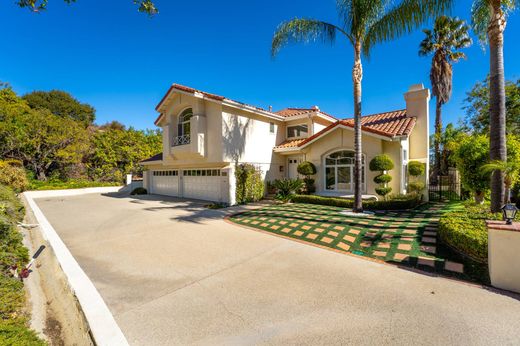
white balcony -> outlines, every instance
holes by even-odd
[[[186,135],[177,136],[173,138],[172,142],[172,146],[174,147],[183,145],[187,145],[191,143],[191,135],[189,134],[184,134]]]

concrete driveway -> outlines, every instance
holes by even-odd
[[[111,195],[90,194],[80,196],[40,199],[37,203],[101,294],[131,345],[214,344],[384,344],[434,345],[461,344],[467,345],[520,344],[520,297],[445,279],[426,275],[341,254],[231,225],[223,221],[223,216],[231,210],[207,210],[198,202],[150,196],[134,198]]]

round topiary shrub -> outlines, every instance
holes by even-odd
[[[408,172],[410,176],[414,176],[415,177],[423,175],[425,172],[425,166],[423,163],[416,161],[410,161],[408,164]]]
[[[385,198],[385,196],[389,194],[392,190],[392,188],[390,187],[386,187],[382,186],[384,187],[379,187],[375,188],[376,193],[381,196]]]
[[[297,172],[301,175],[308,177],[309,176],[315,175],[317,171],[316,167],[313,163],[308,161],[303,161],[305,162],[301,162],[297,167]]]
[[[371,171],[386,171],[391,170],[394,168],[394,164],[391,158],[386,154],[380,154],[382,155],[378,155],[371,160],[369,164],[369,167]]]
[[[384,184],[389,183],[392,179],[392,177],[388,174],[380,174],[374,178],[374,182],[378,184]]]
[[[131,195],[146,195],[148,193],[146,189],[142,187],[138,187],[134,189],[131,193]]]

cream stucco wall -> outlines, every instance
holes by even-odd
[[[316,182],[317,192],[325,192],[325,178],[324,157],[337,150],[354,150],[354,134],[353,130],[341,128],[337,128],[328,134],[319,139],[304,149],[304,159],[313,163],[317,168],[317,173],[315,178]],[[368,162],[374,157],[383,152],[383,147],[382,140],[366,134],[362,135],[363,151],[366,162],[366,176],[367,190],[363,193],[371,194],[375,194],[375,184],[372,179],[379,173],[368,171]]]

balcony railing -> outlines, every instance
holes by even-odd
[[[173,141],[172,146],[178,146],[190,144],[190,135],[188,134],[180,136],[178,136],[173,138]]]

